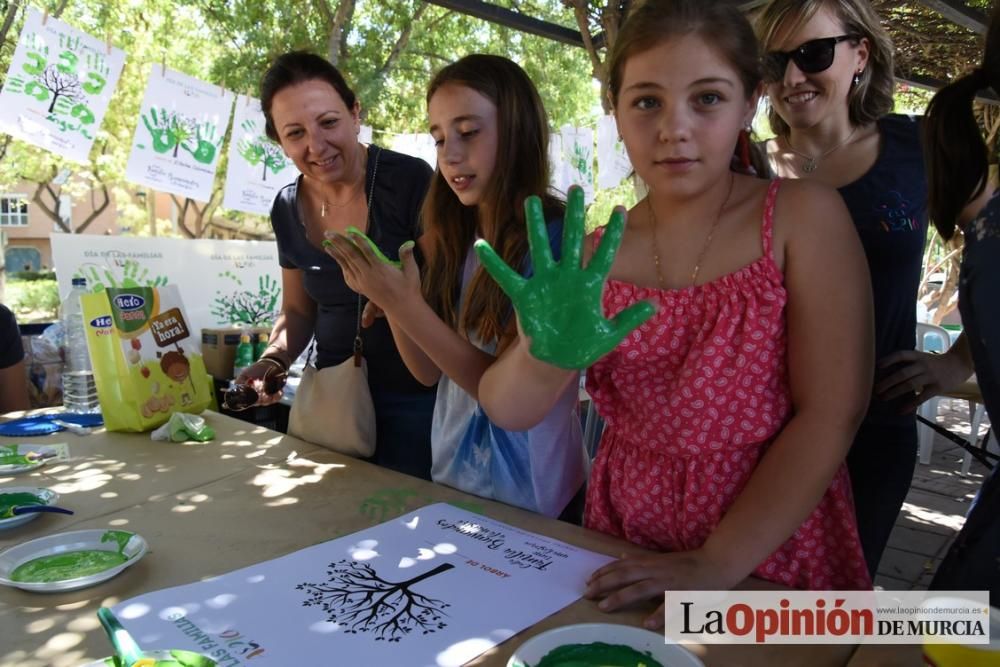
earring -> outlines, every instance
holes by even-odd
[[[738,136],[738,145],[737,145],[739,164],[743,172],[748,174],[755,175],[755,169],[753,168],[750,156],[750,134],[753,129],[749,125],[741,130]]]
[[[864,70],[860,70],[855,73],[855,74],[853,78],[853,86],[856,87],[860,84],[861,76]]]

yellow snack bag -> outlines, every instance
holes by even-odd
[[[197,340],[191,335],[176,286],[111,288],[80,297],[87,331],[87,339],[101,408],[107,430],[140,432],[150,430],[164,424],[174,412],[198,414],[212,403],[211,389],[206,381],[207,375]]]

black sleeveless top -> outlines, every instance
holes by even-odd
[[[871,275],[874,302],[876,361],[897,350],[915,349],[916,302],[928,225],[927,189],[920,135],[921,123],[919,118],[894,114],[885,116],[877,122],[882,142],[879,156],[870,170],[856,181],[838,189],[848,208],[863,245]],[[891,423],[912,421],[913,415],[898,415],[898,401],[885,402],[873,397],[865,423]]]
[[[297,192],[301,177],[280,190],[272,206],[271,221],[277,241],[279,262],[282,267],[302,270],[305,290],[317,305],[315,328],[317,369],[341,363],[352,355],[358,312],[358,295],[348,287],[338,264],[327,254],[309,242],[299,212]],[[372,191],[376,160],[378,154],[368,234],[387,257],[397,260],[399,246],[407,240],[416,240],[421,234],[419,211],[434,171],[423,160],[369,145],[365,189],[366,200]],[[400,357],[386,320],[379,317],[371,327],[361,329],[365,355],[368,366],[369,384],[373,390],[409,393],[433,392],[435,388],[423,386],[413,378]]]

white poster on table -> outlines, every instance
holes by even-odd
[[[86,277],[90,291],[113,287],[177,285],[193,330],[232,325],[262,325],[274,320],[281,305],[281,280],[276,243],[269,241],[252,241],[113,237],[54,233],[49,236],[61,299],[70,292],[72,277]]]
[[[291,665],[400,665],[444,667],[461,665],[580,598],[590,573],[613,559],[525,531],[450,505],[437,503],[360,532],[295,552],[286,556],[195,583],[141,595],[116,605],[113,610],[140,645],[199,651],[229,667],[287,667]]]
[[[618,132],[614,117],[609,114],[598,119],[597,138],[597,161],[598,165],[597,178],[597,187],[602,190],[616,187],[632,172],[632,167],[622,141],[618,136]]]
[[[55,18],[44,19],[37,9],[28,6],[25,22],[0,94],[0,131],[74,161],[86,162],[124,65],[125,53]]]
[[[221,147],[228,126],[232,108],[233,94],[229,91],[159,65],[153,65],[138,118],[126,171],[126,178],[154,189],[201,201],[209,201]]]
[[[284,186],[294,181],[299,172],[280,146],[266,136],[265,122],[259,99],[239,94],[236,100],[223,203],[225,208],[263,215],[268,215],[277,192]]]
[[[594,174],[594,131],[589,128],[576,128],[565,124],[560,130],[563,158],[566,171],[566,177],[570,185],[578,185],[583,188],[585,195],[585,201],[588,205],[593,202],[595,197]]]

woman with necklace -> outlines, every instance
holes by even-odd
[[[295,51],[278,57],[261,80],[261,102],[268,136],[278,143],[302,174],[298,179],[280,190],[270,211],[282,269],[282,308],[261,361],[247,369],[240,380],[253,382],[265,404],[276,401],[279,395],[263,393],[263,379],[278,368],[286,370],[315,335],[315,363],[318,370],[341,363],[351,356],[363,305],[361,297],[347,286],[338,263],[324,251],[324,241],[335,233],[344,234],[349,226],[363,230],[390,260],[397,260],[400,246],[420,237],[419,212],[433,172],[423,160],[358,142],[360,104],[338,70],[320,56]],[[431,462],[430,436],[435,390],[416,381],[404,365],[385,320],[366,317],[361,335],[376,418],[376,444],[373,463],[429,480]]]
[[[873,398],[847,459],[851,477],[860,534],[870,572],[873,576],[911,482],[918,449],[914,407],[946,386],[967,378],[971,370],[964,343],[939,359],[914,352],[917,295],[927,228],[927,194],[917,119],[887,113],[893,108],[893,71],[892,44],[867,0],[773,0],[761,13],[756,29],[762,45],[765,85],[770,104],[769,119],[777,137],[765,144],[769,165],[779,177],[811,179],[838,189],[847,205],[867,255],[873,290],[877,368]]]

